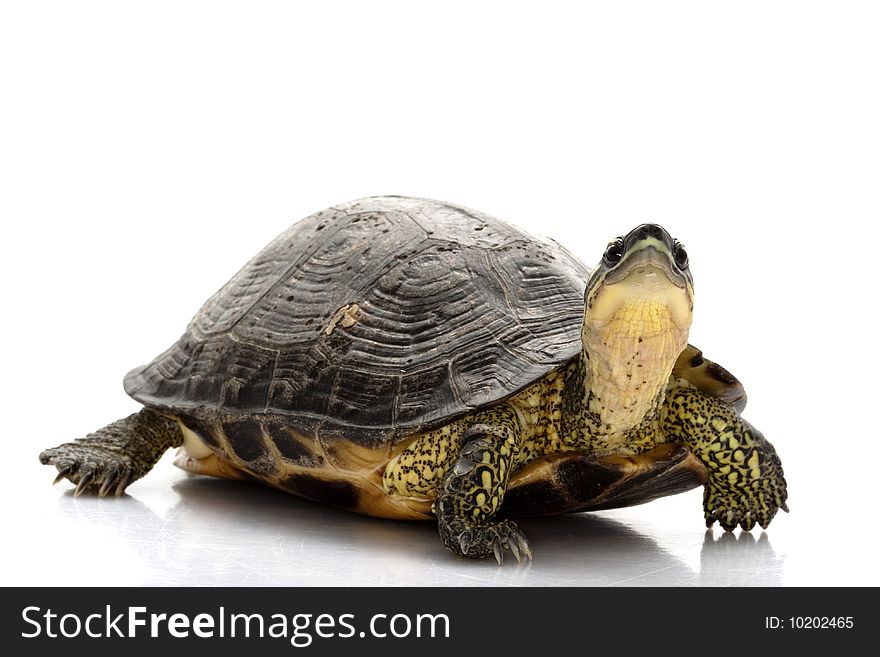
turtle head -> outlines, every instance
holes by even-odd
[[[658,328],[649,319],[654,313],[648,312],[643,317],[619,311],[637,306],[646,310],[664,309],[660,314],[669,316],[673,324],[686,334],[690,325],[693,306],[693,284],[686,250],[683,245],[657,224],[641,224],[625,236],[616,238],[609,243],[598,266],[589,280],[585,297],[587,318],[594,324],[613,323],[616,331],[637,330],[636,324],[644,324],[646,328]]]
[[[590,362],[592,385],[605,387],[598,396],[608,417],[624,431],[628,425],[637,426],[648,412],[656,411],[657,398],[665,388],[675,361],[686,346],[693,311],[693,285],[686,251],[681,243],[671,237],[665,229],[655,224],[642,224],[624,236],[616,238],[609,243],[598,266],[588,282],[585,297],[586,308],[582,334],[585,352]]]

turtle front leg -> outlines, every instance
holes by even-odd
[[[78,496],[88,489],[96,490],[102,498],[112,491],[118,496],[124,492],[128,485],[145,475],[168,449],[182,444],[183,436],[177,422],[151,410],[144,408],[139,412],[115,422],[83,438],[44,451],[38,456],[43,465],[54,465],[58,471],[55,483],[65,478],[76,484],[75,495]]]
[[[765,529],[780,508],[786,512],[787,487],[781,463],[772,444],[756,429],[740,417],[732,406],[692,388],[678,388],[669,392],[662,412],[663,426],[667,441],[685,443],[707,467],[709,475],[704,491],[704,509],[707,527],[711,527],[716,521],[728,532],[740,525],[746,531],[751,530],[756,523]]]
[[[493,522],[492,518],[501,506],[511,468],[519,448],[520,432],[516,413],[509,407],[503,406],[477,414],[472,424],[462,435],[458,454],[443,478],[434,503],[434,511],[438,519],[440,536],[444,545],[458,555],[476,559],[493,555],[502,564],[504,548],[510,549],[518,561],[524,557],[531,559],[531,551],[525,537],[511,520]]]

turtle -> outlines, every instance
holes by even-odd
[[[618,508],[703,486],[704,517],[709,528],[717,521],[724,530],[766,528],[779,508],[787,511],[787,489],[780,458],[763,434],[741,417],[747,397],[739,380],[687,342],[693,311],[693,280],[686,248],[659,225],[646,223],[609,242],[592,270],[556,242],[537,238],[499,219],[448,202],[382,195],[337,205],[295,223],[252,259],[197,312],[178,341],[158,357],[124,376],[124,389],[143,409],[80,439],[43,451],[38,458],[82,492],[120,495],[170,448],[179,448],[174,463],[188,472],[262,483],[313,500],[379,518],[435,519],[443,546],[466,558],[532,559],[532,550],[514,518]]]

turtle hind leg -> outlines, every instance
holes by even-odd
[[[147,474],[168,448],[182,445],[183,436],[177,422],[151,410],[144,408],[139,412],[117,421],[83,438],[44,451],[38,456],[43,465],[54,465],[58,471],[55,483],[65,478],[76,484],[75,495],[79,495],[88,490],[97,491],[102,498],[112,491],[118,496],[124,492],[128,485]]]
[[[478,559],[493,555],[500,565],[505,549],[510,549],[517,559],[531,558],[531,551],[525,537],[512,521],[493,522],[492,518],[501,506],[510,471],[518,449],[520,432],[515,412],[506,406],[482,412],[475,417],[472,425],[462,436],[458,456],[446,473],[438,492],[434,507],[438,521],[441,540],[448,549],[461,556]]]

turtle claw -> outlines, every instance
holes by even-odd
[[[125,494],[125,490],[134,478],[134,473],[132,473],[131,468],[125,468],[125,474],[119,478],[119,484],[116,488],[116,497],[122,497],[123,494]]]
[[[441,537],[448,548],[461,556],[476,559],[494,556],[499,565],[503,564],[504,552],[509,549],[518,562],[532,560],[532,553],[526,538],[513,522],[509,520],[481,525],[471,525],[462,520],[455,519],[440,523]]]
[[[514,539],[508,541],[508,546],[511,551],[516,559],[518,563],[522,561],[522,555],[517,541]]]
[[[79,497],[87,491],[95,491],[99,497],[106,497],[113,491],[116,497],[122,495],[129,484],[137,478],[129,460],[126,456],[117,454],[81,443],[73,442],[42,452],[38,458],[43,465],[54,465],[57,469],[57,474],[52,483],[56,484],[65,478],[75,485],[73,493],[74,497]]]
[[[525,561],[531,561],[533,557],[532,552],[527,539],[514,523],[510,521],[505,521],[501,524],[505,525],[506,534],[503,538],[503,545],[509,549],[516,559],[519,564]]]
[[[528,541],[524,535],[521,532],[516,535],[515,539],[517,542],[521,551],[525,556],[528,561],[530,561],[534,558]]]
[[[780,508],[788,513],[786,482],[780,470],[768,473],[765,477],[751,481],[746,488],[735,489],[723,479],[707,481],[704,493],[704,504],[706,525],[709,529],[717,521],[725,531],[732,532],[738,525],[745,531],[750,531],[757,525],[766,530]]]
[[[93,480],[95,476],[94,471],[88,471],[81,476],[77,485],[74,492],[74,497],[79,497],[89,486]]]
[[[128,485],[131,483],[133,476],[132,470],[129,468],[125,468],[124,472],[119,478],[115,493],[115,497],[119,497],[123,495]]]
[[[530,546],[526,537],[520,530],[516,529],[508,539],[508,545],[518,562],[524,561],[530,561],[533,559],[533,555]]]
[[[53,485],[58,484],[62,480],[70,475],[75,469],[75,463],[71,461],[63,462],[58,464],[58,473],[53,481]]]
[[[101,498],[105,497],[116,484],[119,477],[119,471],[118,467],[111,467],[105,475],[104,482],[101,486],[98,494]]]

